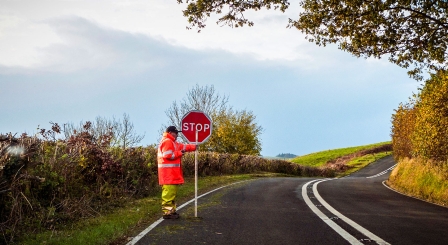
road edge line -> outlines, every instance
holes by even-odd
[[[331,228],[351,244],[360,245],[364,245],[361,242],[333,221],[315,206],[310,199],[307,194],[307,187],[309,184],[319,180],[315,180],[308,182],[302,186],[302,196],[305,202],[314,213]],[[320,181],[324,181],[326,180],[322,180]]]
[[[165,219],[161,218],[160,218],[149,226],[144,230],[136,236],[130,241],[125,245],[134,245],[143,237],[153,229]],[[240,183],[246,182],[252,180],[243,180],[245,181],[240,181],[223,186],[220,187],[205,193],[197,197],[198,199],[216,191],[226,187]],[[194,202],[195,199],[194,198],[178,207],[177,210],[179,210],[191,203]]]
[[[317,190],[317,185],[322,182],[326,181],[328,180],[323,180],[313,184],[313,192],[316,198],[326,209],[335,215],[346,223],[366,236],[370,239],[381,245],[390,245],[390,244],[360,225],[355,222],[344,215],[335,209],[324,200],[320,195]]]
[[[428,200],[421,199],[417,197],[411,196],[394,189],[386,184],[386,180],[382,181],[383,186],[384,186],[390,190],[402,195],[408,197],[425,202],[431,204],[445,208],[448,208],[448,206],[446,206],[439,204],[427,201]]]

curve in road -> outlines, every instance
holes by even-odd
[[[191,204],[184,204],[181,214],[182,218],[178,220],[161,220],[137,241],[129,244],[279,244],[304,244],[308,245],[337,244],[448,244],[448,238],[445,234],[448,229],[448,209],[401,195],[384,187],[382,182],[386,180],[395,163],[392,157],[386,157],[347,177],[335,179],[297,178],[262,178],[225,187],[203,196],[199,201],[199,215],[202,219],[193,219],[193,208]]]

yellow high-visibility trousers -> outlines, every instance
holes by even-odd
[[[178,186],[179,185],[162,185],[162,211],[164,214],[168,214],[175,213],[176,211],[176,206],[175,199],[177,194]]]

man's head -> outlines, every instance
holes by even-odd
[[[166,130],[166,132],[170,134],[176,139],[178,135],[178,133],[182,131],[178,131],[176,127],[174,126],[169,126]]]

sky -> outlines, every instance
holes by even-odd
[[[119,118],[126,112],[134,125],[136,133],[145,135],[140,145],[158,144],[160,126],[168,123],[166,112],[174,101],[181,101],[194,86],[214,86],[216,92],[229,97],[229,105],[235,109],[252,111],[256,118],[256,123],[263,127],[261,138],[263,156],[274,156],[281,153],[301,155],[324,150],[390,141],[391,117],[400,102],[406,102],[412,93],[416,93],[420,83],[408,77],[405,70],[383,59],[358,58],[338,49],[336,45],[321,47],[307,41],[299,30],[286,28],[289,18],[296,19],[301,10],[298,1],[291,1],[291,7],[284,13],[272,10],[250,11],[245,15],[256,23],[253,27],[233,28],[216,24],[216,16],[212,15],[201,32],[187,29],[187,19],[181,14],[186,4],[180,5],[175,0],[0,0],[0,133],[36,134],[38,128],[51,128],[50,122],[78,124],[82,121],[93,121],[96,117]]]

